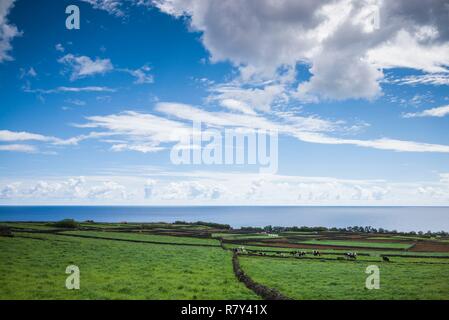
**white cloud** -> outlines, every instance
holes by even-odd
[[[270,0],[250,0],[236,3],[231,0],[210,1],[174,0],[128,0],[127,4],[156,6],[163,12],[176,17],[188,16],[191,31],[201,31],[203,44],[210,53],[210,61],[214,62],[228,60],[238,68],[242,80],[258,79],[276,79],[281,77],[279,70],[285,67],[292,69],[299,63],[305,63],[311,66],[312,77],[298,86],[298,91],[288,88],[281,88],[282,95],[309,102],[317,101],[319,97],[327,99],[376,98],[381,94],[382,68],[406,67],[429,72],[446,72],[449,64],[449,29],[447,25],[448,5],[443,1],[426,0],[416,3],[408,0],[388,1],[362,0],[307,0],[303,1],[285,0],[274,2]],[[116,0],[83,0],[97,8],[118,16],[124,16],[124,2]],[[267,111],[272,102],[268,97],[263,104],[257,100],[255,104],[242,99],[234,98],[241,106],[245,104],[257,110]],[[376,7],[380,14],[380,28],[376,30],[370,22]],[[253,90],[247,88],[240,90],[251,94]]]
[[[123,1],[121,0],[80,0],[90,4],[94,7],[93,8],[106,11],[110,14],[121,17],[122,16],[124,16],[124,12],[122,11],[121,6]]]
[[[191,30],[201,32],[203,45],[210,53],[210,61],[230,61],[240,72],[240,77],[244,80],[255,79],[275,79],[280,77],[279,69],[285,67],[294,68],[299,63],[305,63],[311,66],[312,78],[300,84],[296,93],[290,89],[289,95],[301,100],[312,101],[318,97],[330,99],[366,98],[372,99],[380,95],[384,68],[406,67],[429,72],[446,72],[449,64],[449,29],[446,24],[449,8],[444,1],[423,0],[418,2],[409,0],[379,1],[380,28],[376,29],[368,23],[371,8],[377,3],[373,0],[306,1],[286,0],[273,2],[269,0],[252,0],[236,2],[230,0],[210,1],[175,0],[153,0],[154,4],[163,12],[176,17],[187,16]],[[267,110],[262,104],[257,105],[241,100],[252,107]]]
[[[449,184],[449,173],[441,173],[440,176],[440,180],[441,182]]]
[[[6,130],[0,130],[0,141],[4,142],[21,141],[28,141],[32,140],[37,141],[51,141],[55,139],[55,138],[27,132],[17,132]]]
[[[258,111],[268,112],[273,104],[290,99],[298,99],[304,102],[316,102],[320,99],[374,99],[382,94],[383,69],[401,67],[411,68],[430,73],[448,72],[449,58],[449,30],[447,23],[449,8],[444,1],[424,0],[419,2],[407,0],[387,1],[365,0],[283,0],[274,2],[270,0],[251,0],[236,2],[229,0],[128,0],[127,4],[155,6],[162,12],[177,17],[186,17],[191,31],[201,32],[203,45],[210,52],[210,62],[229,61],[238,69],[239,84],[225,85],[221,88],[215,87],[210,98],[227,108],[246,113],[250,112],[247,106]],[[291,88],[296,79],[294,75],[289,81],[280,84],[279,79],[283,77],[283,69],[295,70],[297,63],[310,66],[311,78]],[[116,0],[83,0],[114,15],[123,16],[124,2]],[[243,86],[257,79],[274,81],[278,83],[261,85],[257,88]],[[370,22],[377,7],[380,15],[380,24],[378,30]],[[229,105],[229,99],[235,100]]]
[[[64,101],[73,105],[80,106],[85,106],[86,104],[86,102],[82,100],[76,99],[69,99]]]
[[[19,77],[20,79],[29,78],[34,78],[38,75],[37,74],[36,70],[32,67],[31,67],[27,69],[22,68],[20,69],[20,73]]]
[[[0,3],[0,63],[5,61],[9,61],[13,59],[9,53],[12,49],[11,43],[14,38],[20,36],[22,33],[18,30],[16,26],[9,24],[7,17],[14,5],[15,0],[2,0]]]
[[[114,200],[116,201],[120,199],[125,199],[128,197],[126,189],[123,185],[113,181],[105,181],[100,185],[94,186],[87,190],[87,194],[85,195],[88,199],[99,200],[97,199],[106,200]]]
[[[93,86],[83,87],[68,87],[62,86],[55,89],[46,92],[49,92],[47,93],[60,92],[115,92],[115,89],[110,88],[106,87]]]
[[[307,133],[298,133],[297,138],[306,142],[323,144],[346,145],[352,145],[383,150],[402,152],[415,152],[422,153],[426,152],[441,153],[449,153],[449,145],[434,144],[411,141],[393,139],[385,138],[369,140],[347,139],[335,138],[321,134]]]
[[[279,133],[293,136],[301,141],[312,143],[342,145],[346,144],[383,150],[387,150],[403,152],[430,152],[449,153],[449,146],[384,138],[380,139],[368,140],[347,139],[332,137],[322,132],[327,132],[332,131],[338,128],[338,123],[333,123],[315,118],[295,117],[286,118],[287,122],[271,121],[263,117],[239,114],[235,114],[220,112],[209,112],[186,105],[182,104],[164,103],[158,103],[157,110],[184,120],[201,121],[207,125],[216,126],[229,126],[249,128],[269,130],[277,130]]]
[[[68,54],[58,60],[58,62],[67,65],[71,70],[71,74],[70,79],[75,80],[89,76],[92,76],[98,74],[104,74],[114,69],[110,59],[103,59],[97,58],[94,60],[86,56],[76,56],[72,54]]]
[[[215,200],[219,199],[222,195],[224,191],[222,186],[217,186],[217,184],[210,181],[181,181],[179,182],[171,182],[162,187],[159,191],[155,196],[163,200],[172,200],[181,201],[192,200],[196,201],[201,200]]]
[[[61,43],[59,43],[55,45],[55,49],[60,52],[64,52],[65,50],[65,49]]]
[[[298,87],[297,97],[303,100],[312,99],[316,96],[326,99],[342,100],[350,98],[360,99],[359,98],[373,99],[379,96],[381,92],[381,88],[379,82],[383,77],[383,73],[368,62],[359,55],[352,55],[346,52],[341,53],[337,52],[324,52],[315,57],[311,71],[313,74],[312,78],[308,81],[301,83]],[[364,79],[360,81],[354,79]]]
[[[208,98],[209,102],[217,101],[226,108],[249,114],[254,114],[254,110],[265,112],[269,112],[273,104],[283,103],[288,101],[288,97],[286,93],[286,87],[281,83],[266,83],[251,85],[252,86],[245,85],[240,82],[232,82],[230,83],[222,84],[213,86],[210,88],[211,94]]]
[[[110,141],[112,151],[138,151],[146,153],[160,151],[173,144],[178,143],[184,139],[193,135],[192,121],[200,121],[206,126],[220,128],[230,127],[252,129],[277,130],[289,134],[302,130],[309,132],[315,132],[333,130],[341,125],[313,117],[292,116],[286,113],[279,114],[278,123],[254,114],[219,112],[209,112],[189,105],[174,103],[157,103],[155,110],[175,120],[160,116],[129,111],[105,116],[92,116],[87,118],[87,123],[75,125],[80,128],[103,130],[96,133],[102,133],[120,139]]]
[[[222,106],[232,111],[243,112],[241,113],[250,114],[255,114],[254,110],[247,104],[245,102],[233,99],[224,99],[220,101],[221,106]]]
[[[180,122],[170,120],[151,114],[145,114],[130,111],[104,116],[93,116],[87,118],[87,124],[75,125],[80,128],[84,128],[104,130],[105,131],[95,133],[101,137],[101,133],[119,138],[121,142],[112,141],[111,150],[116,152],[123,151],[136,151],[146,153],[156,152],[165,149],[160,144],[167,143],[177,143],[184,137],[192,135],[192,131],[191,127]]]
[[[65,49],[63,45],[59,43],[58,42],[55,46],[56,51],[63,52],[65,51]]]
[[[314,177],[254,174],[246,172],[193,171],[185,172],[172,172],[163,170],[147,171],[138,168],[133,176],[131,171],[123,175],[26,179],[20,180],[0,180],[0,198],[3,203],[72,203],[161,204],[232,204],[295,205],[449,205],[449,185],[446,175],[442,173],[439,180],[423,182],[396,182],[380,180],[356,180],[327,177]]]
[[[149,73],[151,70],[151,68],[147,66],[144,66],[138,69],[134,70],[132,70],[126,69],[125,72],[127,72],[137,79],[135,81],[136,84],[147,84],[155,82],[153,76]]]
[[[199,121],[207,125],[217,127],[215,126],[223,127],[227,126],[232,127],[238,127],[268,129],[277,129],[277,125],[260,116],[254,115],[241,114],[224,112],[210,112],[187,104],[175,103],[161,102],[156,104],[156,110],[167,115],[175,117],[182,120],[193,121]]]
[[[46,147],[55,146],[71,146],[78,145],[82,141],[95,138],[96,139],[104,137],[110,134],[103,132],[92,132],[88,134],[71,137],[67,139],[63,139],[51,136],[44,136],[44,135],[27,132],[18,132],[6,130],[0,130],[0,142],[25,142],[23,141],[38,143]],[[12,144],[8,145],[0,145],[0,150],[5,151],[27,152],[32,153],[37,153],[38,149],[35,145],[23,144]],[[54,152],[50,151],[41,152],[41,153],[54,154]]]
[[[297,62],[299,57],[303,57],[315,41],[307,36],[307,31],[316,27],[325,19],[316,13],[322,5],[331,1],[282,1],[278,2],[253,0],[240,2],[222,1],[203,1],[163,0],[154,2],[161,11],[176,16],[185,15],[191,17],[190,26],[194,30],[203,32],[202,40],[205,46],[210,52],[212,61],[230,60],[236,65],[248,65],[258,72],[271,75],[275,72],[278,66],[285,64],[291,65]]]
[[[408,32],[401,30],[396,37],[378,47],[368,51],[367,55],[370,62],[374,65],[380,68],[411,68],[431,73],[445,72],[449,72],[447,68],[449,64],[449,43],[445,42],[441,43],[425,43],[420,42],[416,35],[413,35]]]
[[[121,184],[106,177],[87,177],[73,177],[65,179],[44,179],[37,181],[24,181],[9,183],[0,189],[0,199],[19,199],[23,201],[35,200],[40,201],[55,201],[59,200],[66,201],[78,201],[82,200],[89,201],[121,201],[125,200],[133,194],[131,192],[127,192],[125,187]]]
[[[18,152],[29,153],[35,153],[38,151],[36,147],[31,145],[19,144],[11,144],[7,145],[0,145],[0,151]]]
[[[10,183],[12,184],[8,184],[0,188],[0,199],[8,199],[13,198],[19,193],[18,186],[20,186],[20,184],[16,183]]]
[[[388,81],[388,82],[401,84],[402,85],[418,85],[422,84],[427,85],[449,85],[449,74],[423,74],[425,75],[414,76],[410,76],[404,77],[400,79],[396,79]]]
[[[73,81],[82,78],[99,74],[104,74],[113,70],[129,74],[135,78],[135,84],[148,84],[154,82],[154,76],[150,73],[151,69],[149,66],[145,65],[137,69],[115,68],[114,67],[110,59],[103,59],[97,58],[94,60],[86,56],[76,56],[72,54],[68,54],[58,60],[58,62],[67,66],[71,74],[69,78]]]
[[[145,183],[144,190],[144,198],[147,199],[151,199],[153,195],[153,190],[157,187],[158,181],[154,179],[147,179]]]
[[[143,153],[153,153],[161,151],[165,149],[165,148],[155,146],[154,144],[129,144],[123,143],[121,144],[113,144],[111,148],[112,151],[120,152],[125,151],[135,151]]]
[[[111,144],[111,150],[116,152],[127,151],[133,151],[145,153],[152,153],[162,151],[175,144],[184,141],[186,137],[192,137],[200,132],[193,133],[192,122],[201,122],[206,128],[214,128],[223,129],[228,127],[255,130],[275,131],[282,135],[291,136],[303,142],[320,144],[341,145],[352,145],[362,147],[401,152],[422,152],[449,153],[449,146],[444,145],[386,138],[366,140],[341,138],[334,135],[338,133],[353,134],[366,127],[366,124],[347,125],[344,121],[329,121],[313,116],[304,116],[291,112],[276,112],[269,117],[252,114],[229,112],[210,112],[187,104],[161,102],[156,104],[155,111],[176,119],[174,120],[152,114],[139,113],[131,111],[102,116],[93,116],[87,117],[87,123],[75,125],[76,127],[86,129],[98,129],[89,133],[65,139],[26,132],[15,132],[7,130],[0,130],[0,141],[6,142],[25,141],[34,141],[63,146],[76,145],[80,142],[89,139],[100,139],[102,142]],[[431,113],[442,115],[441,109]],[[112,138],[107,140],[101,140],[105,137]]]
[[[26,132],[17,132],[6,130],[0,130],[0,141],[3,142],[29,141],[48,142],[57,145],[72,145],[78,143],[79,140],[83,138],[80,137],[76,138],[72,138],[65,140],[50,136],[46,136],[39,134],[32,133]]]
[[[443,117],[449,114],[449,105],[445,105],[447,106],[443,106],[425,110],[421,112],[411,113],[407,113],[402,116],[405,118],[425,117]]]
[[[116,90],[112,88],[106,87],[97,86],[77,87],[71,87],[62,86],[52,89],[36,89],[24,88],[24,91],[30,93],[50,94],[57,93],[69,93],[90,92],[115,92]]]
[[[273,114],[270,118],[254,114],[250,114],[230,112],[211,112],[190,105],[175,103],[160,102],[156,104],[156,111],[177,119],[172,120],[159,116],[128,111],[123,113],[104,116],[87,117],[88,123],[76,126],[83,128],[93,128],[106,130],[98,133],[119,137],[124,142],[118,143],[113,143],[112,150],[117,151],[131,150],[143,152],[153,152],[164,150],[168,145],[181,142],[183,138],[198,134],[193,132],[192,121],[201,122],[203,126],[222,129],[227,127],[249,129],[275,130],[282,135],[287,135],[304,142],[321,144],[342,145],[351,145],[376,149],[403,152],[424,152],[449,153],[449,146],[444,145],[386,138],[366,140],[341,138],[332,135],[337,132],[353,133],[367,125],[352,125],[347,126],[345,122],[339,121],[332,122],[313,116],[306,117],[287,112],[280,112]]]

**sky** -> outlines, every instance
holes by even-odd
[[[399,0],[395,1],[353,0],[242,0],[92,0],[52,1],[0,0],[0,204],[30,204],[227,205],[449,205],[449,0]],[[171,156],[177,146],[181,152],[195,152],[195,147],[185,142],[197,134],[192,123],[201,121],[201,133],[223,133],[229,129],[239,132],[267,132],[269,137],[277,137],[277,170],[263,172],[260,164],[214,163],[176,164]],[[70,4],[79,7],[80,29],[68,29],[66,9]]]

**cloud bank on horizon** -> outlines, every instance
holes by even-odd
[[[0,169],[4,173],[0,183],[0,203],[40,202],[45,203],[95,203],[103,201],[127,203],[345,204],[449,205],[448,165],[449,155],[448,126],[449,44],[449,3],[444,0],[362,0],[279,0],[217,1],[194,0],[79,0],[82,22],[80,31],[64,30],[66,0],[58,4],[45,0],[38,4],[27,4],[20,0],[0,0],[0,97],[3,102],[0,132]],[[169,149],[192,133],[192,121],[201,121],[206,129],[275,130],[280,133],[279,174],[258,177],[253,166],[215,167],[181,167],[170,164]],[[36,27],[43,14],[43,7],[54,17],[48,21],[55,34]],[[33,5],[35,16],[31,22],[25,13]],[[140,173],[134,168],[154,168]]]

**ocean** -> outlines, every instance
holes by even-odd
[[[192,222],[197,221],[203,221],[229,224],[233,227],[250,226],[321,226],[330,227],[367,226],[402,231],[449,231],[449,207],[365,207],[279,206],[188,206],[184,207],[166,206],[161,207],[153,206],[0,206],[0,221],[54,221],[69,218],[79,221],[92,220],[99,222],[172,222],[179,220]]]

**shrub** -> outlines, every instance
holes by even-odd
[[[13,233],[12,233],[11,229],[5,226],[0,226],[0,236],[9,237],[13,237]]]
[[[73,229],[78,228],[79,224],[74,220],[72,219],[65,219],[60,221],[59,221],[52,224],[52,226],[60,228],[68,228]]]

